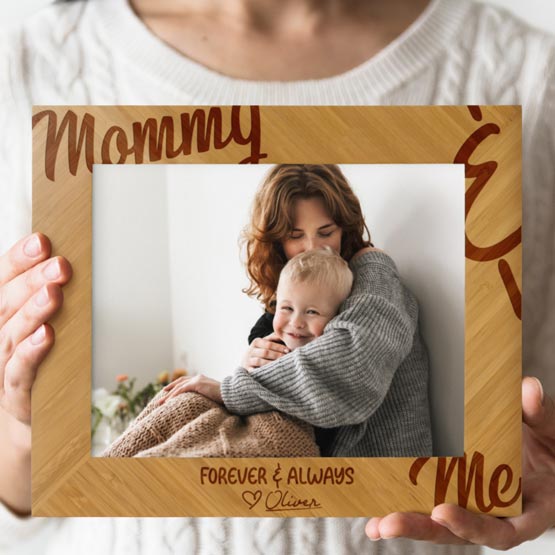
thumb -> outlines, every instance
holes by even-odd
[[[545,395],[543,389],[541,382],[536,377],[524,377],[522,385],[523,421],[538,434],[555,441],[555,412],[554,401],[549,395]]]

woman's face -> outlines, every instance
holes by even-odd
[[[293,209],[293,228],[282,242],[285,255],[288,260],[298,254],[306,251],[329,246],[340,255],[341,247],[342,230],[333,220],[327,212],[322,199],[318,197],[313,197],[306,199],[298,199],[295,203]]]

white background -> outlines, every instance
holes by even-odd
[[[492,3],[507,8],[533,25],[555,33],[555,3],[551,0],[488,0]],[[51,0],[10,0],[3,2],[0,23],[0,27],[8,25],[14,25],[21,21],[28,15],[34,12],[40,7],[50,4]],[[511,551],[515,555],[531,554],[536,555],[552,555],[555,551],[555,535],[551,533],[531,543],[528,543]],[[491,554],[493,550],[485,549],[486,553]]]
[[[179,367],[220,380],[239,366],[250,329],[263,312],[260,304],[240,291],[249,284],[240,256],[238,241],[242,228],[248,223],[250,208],[256,189],[270,165],[197,165],[139,166],[95,165],[93,175],[93,387],[113,388],[115,374],[126,373],[137,377],[140,384],[152,380],[161,370]],[[436,455],[452,456],[463,453],[464,296],[464,166],[450,165],[344,165],[340,166],[359,199],[375,245],[392,255],[404,282],[416,296],[420,305],[421,331],[430,354],[432,417]]]

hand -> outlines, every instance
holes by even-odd
[[[555,401],[546,395],[542,403],[543,392],[540,382],[533,378],[525,378],[522,385],[523,395],[523,513],[519,516],[500,519],[484,514],[475,514],[455,505],[443,504],[434,508],[431,517],[414,513],[394,513],[382,518],[371,518],[367,524],[365,533],[372,539],[403,537],[440,543],[484,545],[496,549],[506,550],[539,536],[547,529],[555,524]]]
[[[35,233],[19,241],[6,253],[0,257],[0,407],[9,417],[12,430],[11,436],[16,446],[21,440],[21,432],[30,427],[31,417],[31,391],[38,367],[54,344],[54,332],[51,326],[46,323],[62,306],[63,298],[61,287],[71,279],[72,271],[69,261],[59,256],[50,258],[51,246],[47,237],[39,233]],[[30,433],[27,433],[29,444],[30,449]]]
[[[207,377],[203,375],[198,375],[194,376],[184,376],[176,379],[161,390],[167,393],[159,402],[160,406],[173,397],[186,392],[196,392],[218,403],[223,405],[223,400],[221,394],[221,384],[216,380]]]
[[[241,366],[247,370],[251,371],[266,364],[278,359],[291,351],[287,347],[277,342],[280,338],[274,333],[262,338],[257,338],[252,341],[241,362]]]

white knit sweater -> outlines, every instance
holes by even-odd
[[[20,29],[0,40],[0,254],[31,228],[30,108],[32,104],[338,104],[524,104],[523,143],[524,169],[524,363],[526,371],[541,376],[551,391],[555,391],[555,311],[548,308],[555,307],[555,46],[552,38],[529,27],[502,10],[463,0],[433,0],[421,17],[393,43],[367,62],[341,75],[323,80],[284,83],[240,81],[217,74],[183,57],[152,35],[131,11],[125,0],[91,0],[87,2],[48,7]],[[411,553],[442,554],[476,552],[476,548],[445,547],[394,540],[374,544],[364,536],[364,519],[17,519],[0,505],[0,553],[9,553],[89,553],[218,553],[313,554]]]

